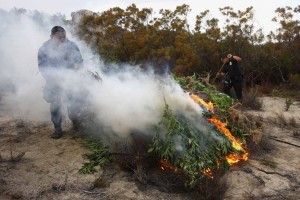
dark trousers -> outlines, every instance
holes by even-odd
[[[80,122],[79,118],[81,114],[83,104],[84,104],[83,98],[79,98],[78,95],[71,94],[67,93],[60,88],[52,85],[48,84],[48,86],[44,88],[44,98],[50,105],[51,121],[53,122],[55,130],[57,131],[61,131],[62,129],[61,127],[63,111],[63,106],[66,106],[68,111],[68,115],[73,124],[74,129],[78,130],[79,128],[79,122]]]
[[[61,126],[62,120],[62,105],[60,101],[53,101],[55,102],[51,102],[50,106],[51,120],[53,122],[55,130],[57,131],[61,131],[62,130]]]
[[[62,99],[58,98],[56,98],[55,101],[51,102],[50,105],[51,121],[53,122],[55,130],[60,131],[61,131],[61,129],[63,105],[66,105],[67,107],[69,119],[72,121],[74,129],[78,131],[79,127],[80,120],[79,120],[81,112],[82,102],[74,99],[69,99],[65,101],[67,102],[62,101]]]
[[[232,97],[231,90],[232,86],[234,88],[236,96],[237,99],[241,100],[243,97],[242,93],[243,83],[242,81],[232,80],[228,83],[224,83],[223,92],[231,97]]]

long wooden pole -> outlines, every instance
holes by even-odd
[[[219,71],[218,71],[215,77],[212,82],[213,85],[217,77],[217,74],[219,74],[222,70],[225,64],[225,62],[224,62],[221,67]]]

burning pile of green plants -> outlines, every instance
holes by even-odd
[[[213,107],[209,107],[198,95],[190,96],[203,107],[203,113],[199,114],[199,119],[194,119],[197,123],[193,123],[183,115],[173,113],[166,101],[165,107],[161,121],[153,128],[153,138],[148,144],[146,153],[155,157],[160,161],[160,168],[163,170],[168,170],[174,173],[179,172],[187,177],[185,183],[187,188],[194,188],[204,178],[208,177],[212,178],[216,172],[224,172],[233,164],[242,160],[247,160],[248,154],[244,147],[244,145],[241,141],[245,141],[243,131],[233,125],[229,126],[226,122],[226,110],[233,105],[233,100],[229,97],[216,91],[214,87],[208,87],[196,80],[195,75],[186,80],[183,78],[175,78],[183,88],[187,88],[185,84],[189,84],[188,88],[193,88],[193,92],[201,92],[205,94],[208,100],[211,100]],[[91,150],[90,154],[86,155],[90,162],[84,164],[81,173],[90,173],[95,172],[94,167],[98,165],[104,166],[105,163],[113,160],[110,151],[115,151],[115,149],[108,148],[102,144],[98,146],[94,144],[89,146]]]
[[[179,170],[183,170],[189,177],[185,185],[192,189],[197,183],[197,181],[206,176],[213,176],[213,171],[219,170],[224,171],[229,168],[230,164],[227,156],[236,154],[239,155],[245,153],[241,149],[237,149],[232,145],[232,141],[224,134],[218,131],[208,120],[206,124],[202,122],[202,125],[208,127],[208,132],[204,133],[190,123],[184,118],[173,115],[167,104],[166,106],[162,120],[157,127],[156,133],[153,138],[152,143],[150,146],[149,153],[156,153],[162,159],[173,165],[166,165],[167,168],[172,168],[174,171]]]

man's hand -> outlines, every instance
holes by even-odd
[[[233,55],[232,54],[228,54],[227,57],[229,59],[233,57]]]

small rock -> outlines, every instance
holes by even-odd
[[[105,187],[109,184],[107,184],[107,180],[104,179],[100,177],[98,178],[94,181],[93,186],[95,188],[100,188]]]
[[[251,168],[249,166],[245,166],[244,168],[243,166],[243,171],[247,173],[252,173],[253,172]]]
[[[55,191],[59,192],[65,190],[65,185],[64,185],[57,183],[53,183],[52,185],[52,189]]]

